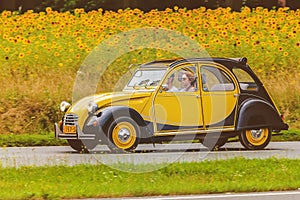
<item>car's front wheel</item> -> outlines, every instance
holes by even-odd
[[[239,135],[239,139],[241,143],[246,149],[253,150],[260,150],[265,148],[269,143],[271,139],[272,133],[271,129],[266,127],[267,128],[253,129],[245,130]]]
[[[140,139],[140,129],[138,125],[132,118],[125,116],[118,118],[111,123],[108,129],[108,139],[109,139],[108,143],[108,147],[109,147],[111,151],[116,152],[132,151],[136,148],[139,143]]]

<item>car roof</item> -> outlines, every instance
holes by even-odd
[[[182,60],[184,59],[171,59],[167,60],[156,60],[151,62],[145,63],[139,66],[142,68],[166,68],[170,67],[171,64],[177,61]]]
[[[140,68],[171,68],[180,64],[191,62],[213,62],[221,64],[227,67],[229,67],[230,63],[232,65],[234,64],[239,65],[243,65],[245,66],[247,62],[247,58],[243,57],[244,58],[189,58],[185,59],[181,58],[164,60],[158,60],[142,64],[141,66],[140,64]]]

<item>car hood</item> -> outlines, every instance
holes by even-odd
[[[98,106],[99,109],[101,109],[108,106],[121,106],[119,105],[130,107],[132,106],[132,102],[138,102],[135,104],[140,104],[140,106],[143,106],[147,100],[148,101],[153,91],[148,91],[144,92],[120,92],[102,93],[91,96],[85,97],[80,100],[76,102],[70,107],[66,113],[67,114],[71,113],[74,114],[78,115],[78,123],[81,128],[82,128],[84,123],[88,116],[88,110],[87,110],[89,102],[95,102]]]

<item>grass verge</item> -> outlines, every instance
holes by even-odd
[[[289,129],[291,130],[286,130],[282,131],[277,135],[273,137],[272,141],[300,141],[300,130],[296,129]]]
[[[66,140],[59,140],[55,139],[54,134],[55,133],[45,133],[43,134],[8,134],[0,135],[0,146],[3,147],[17,147],[36,146],[56,146],[67,145],[67,144]]]
[[[54,134],[55,133],[51,132],[50,133],[38,134],[6,134],[0,135],[0,147],[17,147],[36,146],[57,146],[68,145],[68,144],[66,140],[58,140],[54,138]],[[300,130],[296,129],[289,129],[291,130],[283,131],[277,135],[272,137],[272,141],[300,141]],[[238,138],[236,138],[232,141],[238,141]]]
[[[65,166],[45,167],[23,167],[18,169],[12,168],[0,168],[0,196],[4,199],[41,199],[76,198],[103,197],[147,196],[150,195],[173,195],[219,193],[228,192],[249,192],[294,190],[300,187],[300,169],[299,160],[277,159],[271,159],[261,160],[257,159],[249,160],[242,158],[220,161],[204,161],[200,163],[175,163],[156,171],[145,173],[131,173],[118,171],[110,168],[104,165],[82,165],[70,167]],[[132,169],[139,167],[150,168],[154,166],[148,165],[132,166]]]

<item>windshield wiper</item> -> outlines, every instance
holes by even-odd
[[[137,85],[141,86],[144,85],[145,87],[150,80],[148,79],[144,80],[143,80]]]
[[[156,80],[154,81],[148,85],[152,86],[156,86],[160,81],[161,80]]]

